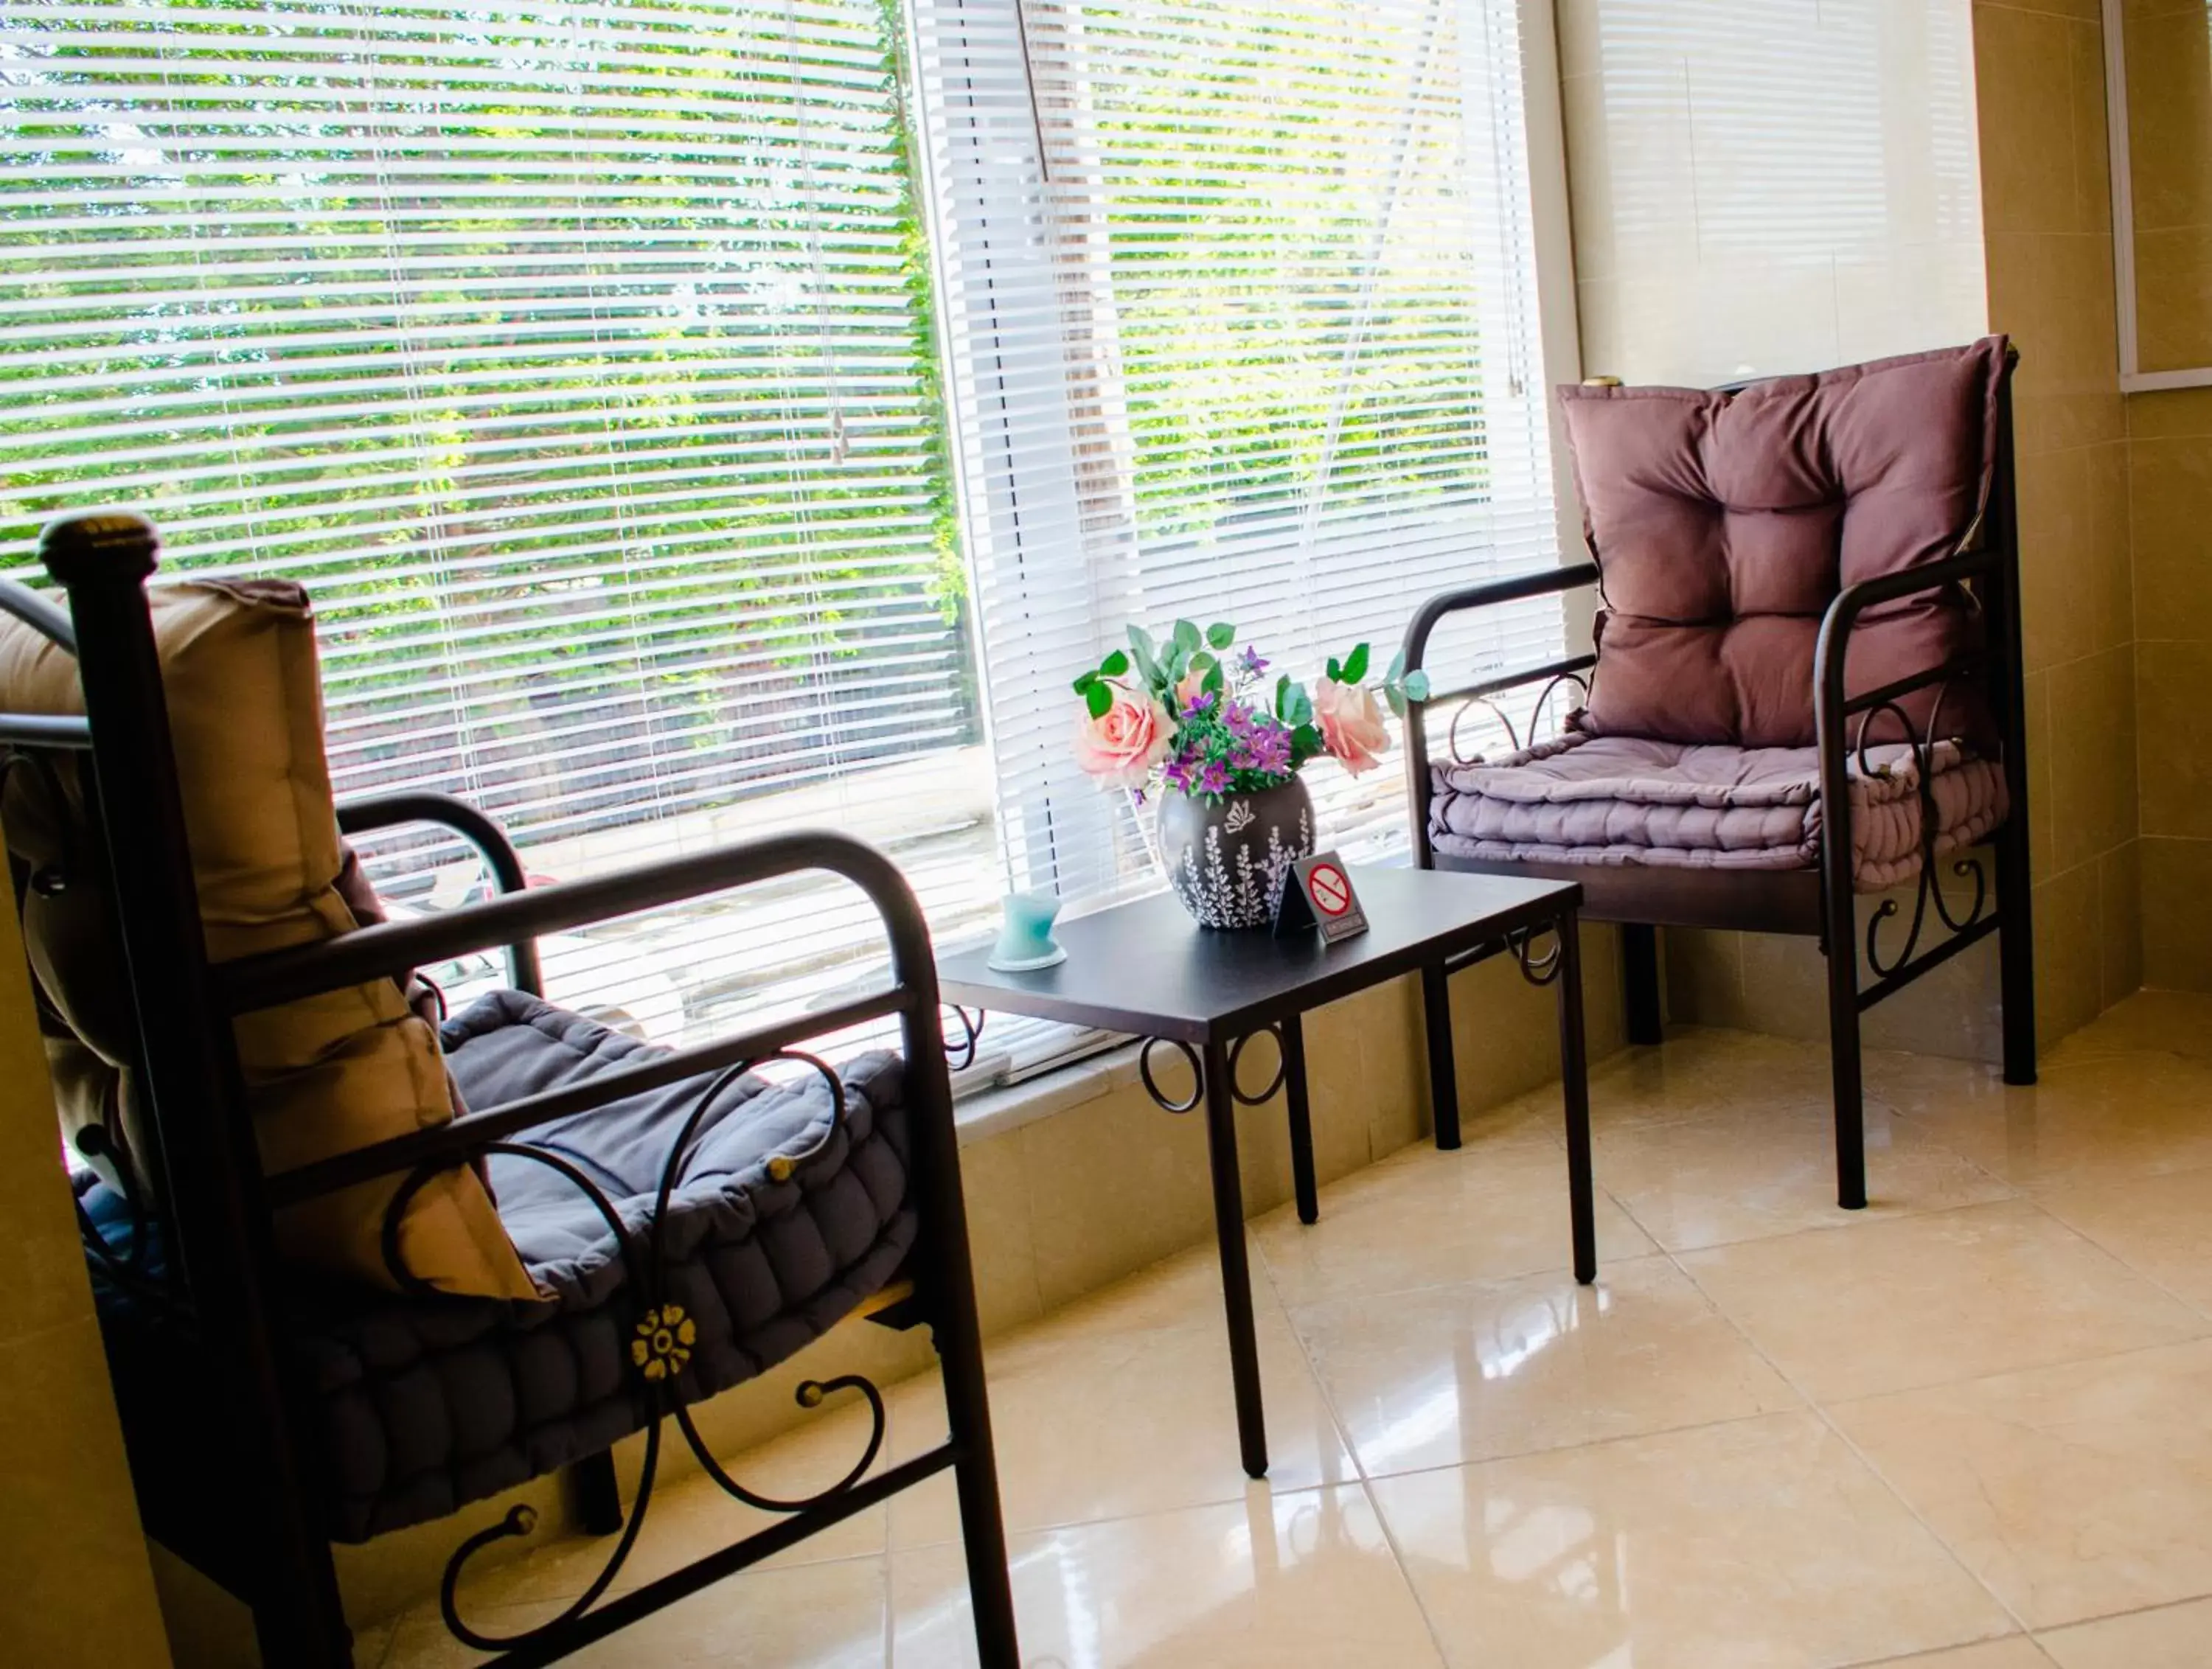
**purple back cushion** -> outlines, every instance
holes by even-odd
[[[1994,457],[2005,340],[1993,337],[1967,346],[1761,383],[1735,394],[1679,388],[1565,386],[1560,391],[1591,543],[1602,573],[1599,666],[1581,728],[1594,733],[1750,747],[1809,745],[1814,739],[1811,677],[1820,617],[1842,586],[1952,555],[1986,502]],[[1967,597],[1953,588],[1869,609],[1848,644],[1846,687],[1854,695],[1926,669],[1978,642],[1978,620]],[[1945,736],[1976,733],[1984,720],[1955,686],[1937,726]],[[1920,727],[1937,698],[1924,690],[1899,703]],[[1876,725],[1869,734],[1895,738],[1894,721]]]

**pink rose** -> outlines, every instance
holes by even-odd
[[[1341,684],[1325,677],[1318,680],[1312,701],[1316,715],[1327,750],[1355,776],[1376,764],[1389,744],[1389,734],[1374,695],[1363,686]]]
[[[1115,786],[1139,787],[1170,750],[1172,731],[1170,717],[1157,701],[1115,688],[1114,704],[1098,719],[1084,718],[1074,742],[1074,756],[1082,769]]]

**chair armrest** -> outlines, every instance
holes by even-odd
[[[457,798],[440,792],[423,791],[371,797],[340,804],[336,810],[340,833],[349,835],[422,822],[445,827],[471,844],[483,857],[501,894],[520,893],[528,881],[519,856],[502,827],[489,815]],[[542,969],[535,938],[521,938],[506,946],[511,983],[518,989],[541,998],[544,994]]]
[[[1977,657],[1959,658],[1878,689],[1847,698],[1844,682],[1847,643],[1861,614],[1879,604],[1947,586],[1996,570],[1996,554],[1984,548],[1843,587],[1825,612],[1816,644],[1813,677],[1816,732],[1825,754],[1832,738],[1840,748],[1844,722],[1850,716],[1971,669]]]
[[[1512,672],[1407,702],[1404,717],[1408,810],[1412,820],[1412,842],[1416,866],[1429,867],[1433,856],[1427,828],[1428,744],[1424,717],[1426,707],[1440,701],[1482,698],[1541,679],[1556,680],[1596,665],[1595,654],[1583,654]],[[1407,673],[1421,671],[1430,637],[1437,625],[1448,616],[1501,604],[1574,590],[1599,582],[1600,570],[1595,562],[1584,562],[1435,594],[1418,608],[1401,641],[1402,668]]]
[[[852,1025],[894,1015],[902,1017],[917,1115],[938,1118],[950,1153],[951,1101],[945,1073],[937,979],[928,932],[911,889],[887,856],[854,838],[826,831],[798,831],[640,865],[595,879],[557,883],[413,920],[374,926],[337,938],[218,965],[210,970],[216,1003],[233,1016],[387,976],[393,971],[805,871],[827,871],[856,884],[874,904],[891,946],[893,982],[878,992],[699,1046],[651,1054],[638,1064],[277,1174],[268,1179],[269,1202],[280,1206],[425,1164],[456,1162],[520,1130],[705,1072],[731,1068]]]
[[[1594,562],[1584,562],[1474,586],[1459,588],[1434,595],[1419,605],[1403,638],[1404,669],[1408,671],[1421,669],[1429,638],[1438,623],[1449,616],[1508,602],[1572,590],[1599,582],[1600,570]],[[1449,698],[1431,696],[1430,701]]]

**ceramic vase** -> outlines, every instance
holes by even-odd
[[[1294,777],[1288,784],[1259,792],[1224,796],[1217,804],[1170,791],[1158,800],[1158,830],[1162,859],[1176,897],[1202,926],[1220,929],[1263,928],[1272,926],[1285,877],[1292,865],[1316,850],[1313,805],[1304,782]]]

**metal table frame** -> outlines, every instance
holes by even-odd
[[[1235,1116],[1237,1106],[1261,1106],[1281,1089],[1285,1097],[1297,1216],[1307,1225],[1319,1218],[1302,1017],[1306,1011],[1414,971],[1421,975],[1434,1138],[1440,1150],[1460,1148],[1461,1134],[1448,981],[1451,973],[1500,954],[1512,954],[1525,980],[1556,991],[1568,1155],[1573,1272],[1580,1284],[1595,1280],[1596,1258],[1579,934],[1580,887],[1566,883],[1510,883],[1521,895],[1506,907],[1445,924],[1357,960],[1335,954],[1361,943],[1351,939],[1322,952],[1311,971],[1293,979],[1276,978],[1205,1013],[1146,1004],[1143,978],[1128,978],[1112,1001],[1060,992],[1053,974],[989,971],[981,951],[943,958],[939,976],[945,1001],[1140,1035],[1139,1076],[1151,1099],[1172,1114],[1205,1108],[1212,1198],[1243,1463],[1249,1477],[1263,1478],[1268,1465]],[[1278,1039],[1279,1069],[1264,1089],[1247,1095],[1236,1074],[1244,1047],[1263,1031]],[[1355,865],[1354,880],[1364,893],[1429,882],[1462,886],[1480,878]],[[1160,1089],[1152,1056],[1164,1043],[1188,1059],[1195,1080],[1188,1097],[1174,1099]],[[1149,901],[1115,907],[1068,925],[1066,938],[1097,938],[1113,930],[1109,919],[1146,907]],[[1245,943],[1275,943],[1248,933]]]

